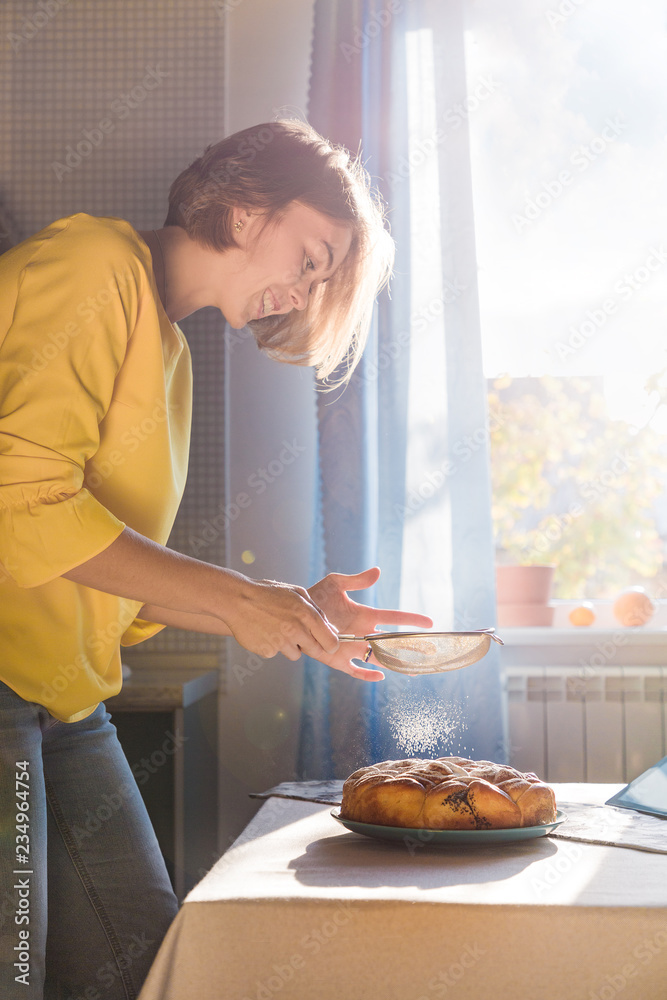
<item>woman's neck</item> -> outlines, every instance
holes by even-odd
[[[157,289],[165,312],[172,323],[178,322],[199,309],[213,304],[212,282],[220,277],[222,255],[199,245],[180,226],[169,226],[156,230],[137,232],[147,245],[151,253]]]

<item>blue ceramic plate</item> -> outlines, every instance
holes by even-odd
[[[501,843],[541,837],[550,833],[566,819],[566,815],[558,810],[556,820],[549,824],[539,826],[505,829],[473,830],[433,830],[383,826],[348,820],[340,817],[340,808],[331,809],[331,816],[350,831],[376,839],[415,842],[429,844],[448,845]]]

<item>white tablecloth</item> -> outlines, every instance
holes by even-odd
[[[484,847],[439,847],[375,841],[346,831],[330,815],[330,806],[274,798],[267,801],[239,839],[189,895],[165,939],[139,1000],[435,1000],[442,997],[468,1000],[667,1000],[667,855],[546,838]],[[621,786],[603,785],[554,785],[558,801],[601,803]]]

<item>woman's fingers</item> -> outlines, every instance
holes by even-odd
[[[331,667],[342,671],[357,679],[368,681],[380,681],[385,679],[385,675],[379,670],[372,667],[370,663],[361,665],[352,661],[357,660],[365,660],[369,645],[364,642],[352,643],[345,641],[340,646],[338,653],[324,661]],[[370,660],[376,664],[376,660],[371,655]]]
[[[269,658],[280,653],[293,660],[298,659],[302,651],[308,655],[318,659],[335,654],[339,645],[337,632],[315,605],[306,589],[268,580],[248,581],[244,584],[246,591],[233,616],[228,615],[227,622],[234,636],[241,645],[264,658]]]
[[[348,674],[356,679],[374,682],[385,680],[385,675],[380,670],[367,666],[358,665],[348,658],[341,658],[335,657],[326,662],[328,666]]]
[[[313,618],[311,626],[311,638],[329,655],[333,654],[337,651],[339,644],[338,635],[330,624],[320,615],[316,613],[316,617]]]
[[[323,662],[327,662],[331,656],[336,654],[337,647],[329,652],[325,651],[323,647],[312,635],[308,636],[304,635],[298,643],[298,647],[303,654],[317,660]]]
[[[375,584],[379,578],[381,574],[379,567],[373,567],[359,573],[351,575],[341,574],[330,574],[331,577],[337,578],[338,582],[344,584],[343,589],[351,592],[367,589]]]
[[[379,578],[380,572],[379,567],[374,567],[357,574],[350,575],[346,574],[331,573],[308,589],[319,597],[338,599],[346,596],[347,592],[353,592],[367,589],[375,584]]]
[[[337,632],[328,620],[325,614],[313,601],[305,588],[292,588],[290,592],[293,597],[301,603],[294,610],[296,617],[286,620],[282,630],[296,641],[309,656],[317,655],[312,651],[314,642],[319,650],[329,654],[335,653],[339,644]]]
[[[385,676],[381,671],[352,665],[346,672],[356,679],[372,682],[376,682],[385,680]]]
[[[373,682],[385,680],[385,676],[381,671],[368,666],[357,666],[347,652],[347,648],[344,653],[341,648],[338,653],[328,657],[314,656],[313,659],[319,659],[325,664],[332,668],[348,674],[356,679]],[[298,659],[301,653],[312,654],[298,644],[295,648],[298,652],[297,656],[290,656],[289,659]],[[363,660],[364,652],[357,652],[354,657]],[[349,642],[345,644],[346,648],[350,646]],[[361,643],[356,645],[361,647]]]
[[[415,613],[403,612],[390,609],[371,609],[374,617],[377,622],[388,625],[394,625],[413,626],[417,628],[424,628],[429,629],[433,627],[433,621],[430,617]]]

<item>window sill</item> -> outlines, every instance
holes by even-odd
[[[614,631],[621,629],[633,631],[620,625],[613,613],[613,600],[594,600],[586,602],[591,606],[595,616],[594,626],[573,626],[569,620],[569,613],[585,602],[571,600],[555,599],[549,603],[554,609],[554,616],[553,625],[554,629],[561,629],[583,632],[593,629],[604,629]],[[667,600],[654,600],[655,612],[646,626],[645,630],[654,630],[667,627]],[[644,631],[644,627],[640,630]]]
[[[654,628],[650,626],[636,627],[619,627],[614,628],[582,627],[500,627],[496,630],[506,646],[547,645],[551,646],[572,645],[589,647],[597,645],[601,642],[612,641],[618,646],[629,645],[642,645],[667,644],[667,627]]]
[[[579,627],[550,627],[499,628],[498,633],[504,643],[500,653],[503,666],[543,665],[570,666],[581,668],[635,666],[667,666],[667,627],[619,627],[613,628]]]

